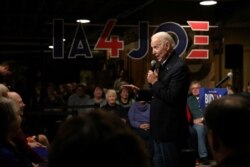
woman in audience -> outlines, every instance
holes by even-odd
[[[135,100],[130,93],[130,92],[128,87],[124,87],[122,86],[119,91],[119,93],[116,103],[120,105],[124,108],[127,113],[130,107],[135,101]]]
[[[92,104],[98,107],[101,107],[105,105],[106,103],[105,94],[102,87],[100,86],[95,86],[92,92],[91,103],[94,103]]]
[[[106,112],[108,112],[112,113],[122,120],[124,123],[128,123],[127,114],[124,108],[120,105],[116,103],[117,98],[117,94],[115,90],[113,89],[108,89],[106,93],[106,98],[107,104],[102,107]]]

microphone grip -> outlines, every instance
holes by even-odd
[[[155,65],[151,66],[150,70],[154,71],[155,69]]]

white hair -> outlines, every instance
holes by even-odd
[[[175,42],[172,36],[167,32],[161,31],[162,32],[158,32],[152,35],[151,40],[154,38],[156,38],[160,39],[162,43],[165,43],[167,40],[169,42],[171,47],[174,48],[176,44],[175,43]]]

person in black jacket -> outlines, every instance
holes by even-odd
[[[149,156],[147,151],[144,146],[143,140],[140,138],[114,114],[99,108],[100,109],[94,109],[89,112],[84,112],[80,117],[72,117],[64,121],[61,125],[54,140],[53,140],[49,154],[48,167],[80,167],[78,166],[95,167],[105,166],[112,167],[150,167]]]
[[[150,114],[150,132],[154,141],[154,167],[179,167],[180,165],[181,149],[187,146],[186,145],[188,134],[188,124],[185,110],[187,102],[187,97],[190,83],[189,74],[189,69],[185,62],[176,54],[174,49],[175,45],[175,42],[170,34],[166,32],[158,32],[151,36],[151,42],[152,52],[158,64],[156,64],[155,68],[148,71],[147,80],[151,86],[149,90],[152,96]]]
[[[207,137],[209,146],[214,159],[216,163],[214,167],[250,167],[250,137],[248,133],[248,129],[250,128],[249,120],[250,116],[250,103],[249,99],[245,98],[244,96],[235,94],[236,95],[224,96],[211,102],[205,109],[205,123],[207,130]]]

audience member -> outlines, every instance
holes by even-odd
[[[42,83],[39,81],[37,82],[36,82],[32,91],[31,97],[30,100],[30,106],[32,111],[35,112],[42,112],[44,107],[43,108],[44,95],[42,87]]]
[[[193,121],[193,128],[196,130],[198,139],[198,148],[199,158],[202,164],[207,165],[209,164],[208,157],[208,152],[206,142],[206,132],[204,124],[204,111],[201,109],[199,101],[199,94],[200,96],[199,90],[201,87],[201,86],[200,82],[195,80],[196,81],[192,81],[190,85],[190,90],[191,94],[187,99],[187,104],[191,114]]]
[[[58,94],[58,92],[54,83],[49,83],[46,88],[46,92],[43,100],[43,104],[44,108],[53,108],[62,109],[62,106],[63,108],[66,102],[64,101],[62,96]]]
[[[130,107],[135,101],[135,100],[132,95],[131,92],[130,92],[128,87],[125,87],[121,86],[119,92],[118,99],[117,97],[116,103],[120,105],[124,108],[127,113]]]
[[[44,134],[32,135],[25,135],[23,131],[21,129],[18,134],[13,138],[13,140],[17,146],[22,152],[25,155],[29,158],[29,160],[35,163],[42,164],[43,162],[44,164],[47,159],[47,153],[46,153],[49,148],[50,145],[48,139]],[[8,93],[8,98],[12,99],[14,101],[21,116],[23,116],[24,113],[23,112],[25,105],[20,95],[16,92],[11,91],[9,92]]]
[[[75,92],[73,92],[73,87],[71,83],[60,83],[58,86],[58,95],[59,95],[63,98],[64,102],[67,102],[70,95],[71,95]]]
[[[86,95],[86,84],[82,83],[81,83],[77,85],[76,92],[69,96],[67,104],[68,104],[68,111],[72,112],[73,115],[79,115],[85,112],[87,112],[91,110],[91,107],[89,106],[91,102],[90,97],[87,93]]]
[[[143,145],[143,141],[118,119],[112,114],[99,109],[97,110],[86,113],[79,117],[72,117],[62,124],[52,144],[51,149],[49,154],[48,167],[71,167],[86,166],[97,167],[101,166],[114,167],[149,167],[148,155]]]
[[[121,86],[124,84],[128,84],[129,82],[128,83],[128,78],[127,71],[123,69],[121,69],[121,71],[119,73],[118,79],[117,77],[115,81],[114,80],[113,89],[114,89],[118,92],[119,91]]]
[[[135,103],[133,103],[129,109],[128,114],[129,123],[130,123],[132,130],[133,130],[146,142],[146,146],[149,150],[151,156],[153,156],[153,141],[151,137],[149,132],[150,128],[150,106],[151,96],[144,90],[140,90],[137,95]]]
[[[0,162],[1,166],[6,167],[32,167],[32,163],[22,152],[16,145],[13,141],[13,140],[20,131],[21,129],[21,116],[18,109],[16,105],[12,100],[5,97],[0,97]]]
[[[117,95],[116,90],[112,89],[108,89],[106,93],[106,101],[107,101],[106,105],[102,106],[102,107],[105,111],[110,112],[117,116],[119,118],[125,123],[128,123],[128,117],[126,112],[124,108],[120,105],[116,103],[117,97]]]
[[[92,89],[92,93],[91,104],[95,105],[96,107],[100,107],[104,106],[107,102],[106,103],[105,93],[102,87],[100,86],[95,86],[93,90]]]
[[[219,99],[213,101],[206,107],[205,112],[205,120],[207,131],[208,144],[209,144],[214,160],[217,162],[216,167],[250,167],[250,142],[250,137],[247,131],[250,127],[250,124],[248,124],[250,116],[250,101],[242,96],[238,95],[232,95],[230,96],[225,96]]]

